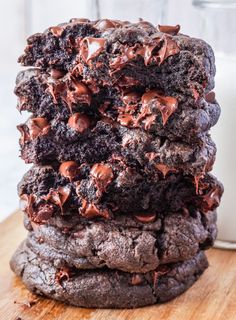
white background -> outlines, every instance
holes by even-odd
[[[19,151],[18,142],[19,134],[15,127],[26,118],[26,115],[20,116],[18,112],[15,108],[16,104],[16,99],[13,93],[14,84],[16,73],[21,68],[17,64],[17,58],[22,52],[25,45],[25,39],[30,31],[42,31],[47,27],[67,20],[72,17],[84,17],[93,15],[93,11],[91,11],[91,0],[4,0],[0,0],[0,221],[17,208],[18,204],[18,200],[16,192],[16,186],[23,174],[29,167],[24,165],[23,161],[19,159]],[[181,24],[181,32],[193,35],[197,35],[199,27],[198,11],[192,7],[191,0],[170,0],[169,2],[164,0],[167,6],[165,24]],[[132,13],[132,7],[134,2],[137,7],[139,0],[131,1],[120,0],[121,5],[119,9],[113,10],[116,14],[124,15],[128,12]],[[144,15],[151,12],[154,17],[159,15],[155,5],[153,8],[145,6],[140,8]],[[104,12],[108,14],[111,10],[112,0],[102,0]]]

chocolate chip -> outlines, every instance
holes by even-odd
[[[171,172],[176,172],[178,171],[174,168],[171,168],[164,164],[156,164],[155,167],[163,174],[164,178],[165,178],[168,173]]]
[[[149,223],[154,222],[156,218],[156,214],[154,213],[152,214],[147,214],[139,215],[135,215],[135,218],[139,221],[143,223]]]
[[[64,162],[60,165],[59,170],[60,174],[65,177],[70,179],[71,182],[74,179],[78,173],[78,166],[76,162],[72,161],[68,161]]]
[[[86,37],[88,38],[84,38],[80,45],[80,54],[82,58],[85,62],[88,62],[92,59],[99,55],[105,49],[106,39],[102,38],[98,38]]]
[[[49,30],[54,36],[59,37],[61,36],[64,30],[64,28],[60,26],[53,26],[55,27],[50,27]]]
[[[124,94],[122,98],[122,100],[126,105],[133,104],[131,105],[135,104],[134,105],[138,103],[140,101],[141,97],[139,93],[135,92],[131,92]]]
[[[68,125],[75,130],[80,133],[82,133],[87,129],[89,128],[90,124],[90,119],[84,114],[79,113],[75,113],[70,117],[68,121]]]
[[[113,178],[113,173],[112,169],[109,165],[100,163],[97,163],[96,165],[95,163],[91,169],[91,175],[95,181],[97,187],[100,192],[104,192],[106,189],[106,188],[111,182]]]
[[[107,220],[110,216],[108,210],[104,209],[100,209],[93,204],[94,203],[88,203],[84,198],[82,201],[82,208],[80,212],[82,216],[86,217],[87,218],[92,218],[100,216],[106,218]]]
[[[110,28],[116,28],[117,24],[115,24],[115,22],[111,20],[107,19],[103,19],[101,20],[100,20],[93,26],[97,29],[101,31],[104,31]]]
[[[165,33],[172,35],[177,35],[179,33],[180,29],[180,25],[173,26],[165,25],[158,25],[158,28],[160,32]]]
[[[134,285],[138,285],[142,284],[142,280],[143,281],[141,276],[138,274],[133,274],[131,280],[131,284]]]
[[[68,200],[71,191],[69,187],[60,187],[56,190],[51,189],[49,193],[45,196],[43,198],[44,200],[49,201],[56,205],[60,207],[62,213],[63,211],[63,207],[64,203]]]
[[[215,100],[215,92],[213,91],[210,92],[205,95],[205,100],[209,103],[213,103]]]
[[[221,192],[219,188],[218,187],[214,187],[206,194],[202,197],[203,205],[205,211],[213,210],[217,207],[219,206],[221,196]]]
[[[65,281],[68,281],[73,274],[71,269],[66,267],[62,267],[64,268],[60,268],[57,272],[55,276],[55,279],[58,284],[63,285],[61,284]]]
[[[29,135],[31,139],[35,139],[40,136],[45,135],[49,132],[50,128],[50,126],[46,118],[39,117],[37,118],[33,118],[28,120],[27,123],[26,123],[29,129]]]
[[[178,102],[176,98],[170,96],[166,96],[162,95],[156,90],[151,90],[145,93],[144,93],[141,100],[144,107],[148,105],[150,103],[155,103],[156,108],[161,112],[163,125],[165,125],[171,115],[176,111],[178,104]]]

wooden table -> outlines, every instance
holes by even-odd
[[[210,266],[198,282],[184,294],[170,302],[164,304],[132,310],[110,310],[88,309],[71,307],[48,299],[39,298],[29,293],[19,279],[10,271],[8,262],[12,254],[17,246],[26,234],[22,224],[22,215],[17,211],[0,225],[0,320],[50,320],[54,319],[61,320],[124,320],[209,320],[236,320],[236,251],[227,251],[215,249],[211,249],[208,254]]]

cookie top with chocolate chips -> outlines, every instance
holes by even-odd
[[[141,84],[147,86],[156,84],[162,89],[168,87],[180,92],[185,87],[192,87],[201,94],[205,91],[209,91],[213,88],[215,71],[213,50],[202,40],[192,38],[179,33],[180,26],[154,26],[148,22],[142,21],[131,23],[126,21],[108,20],[90,21],[86,19],[73,19],[68,23],[64,23],[57,26],[48,28],[45,32],[35,34],[28,38],[28,44],[23,55],[19,58],[19,62],[26,66],[35,66],[51,70],[56,77],[68,71],[76,77],[80,76],[89,84],[97,83],[101,85],[129,87],[130,85]]]

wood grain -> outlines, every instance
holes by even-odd
[[[165,304],[148,307],[132,310],[110,310],[88,309],[71,307],[51,300],[37,297],[29,293],[24,287],[20,280],[13,274],[9,268],[9,260],[18,244],[23,240],[26,234],[22,224],[22,215],[17,211],[0,225],[0,320],[15,320],[19,319],[26,320],[67,320],[105,320],[191,320],[236,320],[236,251],[230,251],[214,249],[209,250],[208,256],[211,265],[197,283],[184,294],[170,302]]]

